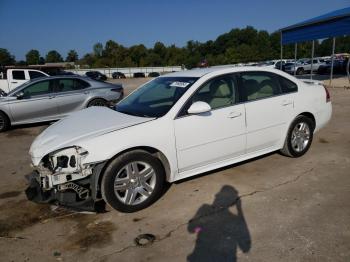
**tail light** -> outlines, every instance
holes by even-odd
[[[327,103],[331,101],[330,96],[330,94],[327,88],[324,86],[324,87],[326,94],[326,101]]]

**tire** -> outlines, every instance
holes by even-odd
[[[104,172],[101,184],[101,189],[103,198],[110,206],[119,211],[129,213],[138,211],[147,207],[154,203],[162,194],[165,182],[165,174],[164,169],[159,159],[156,158],[147,152],[142,150],[137,150],[128,152],[116,158],[109,164]]]
[[[303,155],[307,152],[311,145],[313,138],[313,134],[315,123],[309,118],[305,116],[300,115],[293,121],[290,127],[283,147],[280,151],[283,155],[290,157],[295,157],[293,158],[299,157]]]
[[[303,75],[305,73],[303,68],[298,68],[296,74],[299,75]]]
[[[4,113],[0,111],[0,132],[3,132],[9,129],[11,125],[11,123],[7,115]]]
[[[92,100],[88,103],[87,107],[96,106],[102,106],[106,107],[108,105],[106,100],[99,98],[97,98]]]

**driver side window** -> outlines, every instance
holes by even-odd
[[[190,98],[180,115],[181,116],[186,115],[189,108],[194,102],[200,101],[205,102],[209,104],[212,110],[222,108],[233,105],[239,101],[238,88],[235,79],[234,75],[223,75],[225,76],[220,76],[212,79],[207,82],[196,91],[194,95]]]
[[[23,89],[22,92],[24,93],[24,97],[26,98],[39,95],[43,95],[47,94],[51,92],[50,83],[50,81],[46,80],[48,81],[43,81],[35,83]]]

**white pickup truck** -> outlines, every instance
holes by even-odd
[[[0,90],[1,90],[7,93],[15,88],[20,85],[32,79],[41,77],[45,77],[49,76],[49,75],[41,71],[32,69],[7,69],[7,71],[5,72],[0,72]]]

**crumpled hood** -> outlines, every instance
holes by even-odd
[[[123,114],[105,107],[91,107],[74,113],[50,126],[37,137],[32,144],[29,152],[31,156],[34,165],[38,165],[41,159],[47,154],[62,148],[76,145],[76,143],[87,138],[94,137],[110,132],[153,120],[155,118],[147,118],[134,116]]]

